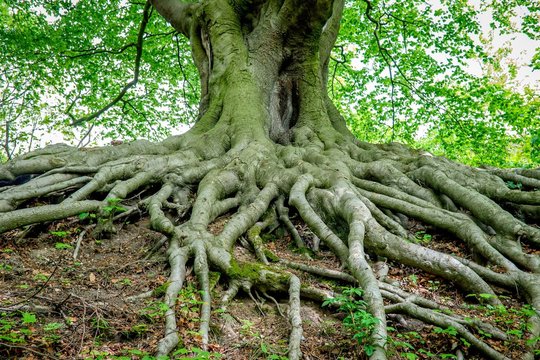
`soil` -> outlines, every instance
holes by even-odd
[[[166,244],[147,259],[149,252],[163,236],[149,229],[146,218],[118,224],[117,234],[106,240],[95,240],[91,234],[91,224],[78,218],[72,218],[63,221],[9,232],[0,236],[0,359],[153,359],[152,354],[163,334],[163,295],[168,275]],[[214,272],[213,303],[210,344],[207,351],[203,351],[198,333],[200,298],[195,277],[189,267],[187,281],[179,296],[176,311],[181,342],[170,358],[218,359],[286,359],[289,325],[287,317],[287,294],[240,293],[224,311],[218,310],[221,294],[226,288],[226,282]],[[441,279],[401,265],[389,263],[388,281],[398,284],[406,291],[424,296],[447,306],[450,311],[491,321],[507,332],[524,328],[523,320],[520,303],[510,298],[504,300],[508,310],[506,315],[483,306],[479,299],[466,296]],[[345,314],[322,307],[317,303],[307,301],[302,304],[303,330],[302,352],[305,359],[367,359],[362,346],[353,337],[353,333],[342,324]],[[394,359],[451,358],[460,352],[468,359],[482,359],[458,338],[412,319],[394,317],[389,320],[393,341],[390,347]],[[280,258],[341,270],[338,261],[330,252],[323,249],[309,259],[306,255],[294,251],[290,237],[279,229],[266,239],[266,246]],[[437,234],[417,223],[411,223],[410,230],[424,245],[451,253],[466,255],[466,248],[446,234]],[[524,342],[517,335],[504,342],[485,338],[493,346],[511,358],[518,359]],[[341,286],[348,286],[295,271],[304,283],[329,291],[339,291]],[[249,249],[238,246],[234,255],[246,259],[254,259]],[[218,232],[228,218],[222,216],[212,225],[211,232]],[[311,235],[301,224],[297,224],[298,232],[309,241]],[[78,256],[74,260],[74,252],[78,238],[82,239]]]

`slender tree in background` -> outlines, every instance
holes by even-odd
[[[403,264],[440,276],[469,294],[483,294],[494,304],[501,304],[496,295],[502,287],[524,298],[533,308],[540,309],[540,230],[534,224],[540,217],[540,169],[473,168],[396,143],[376,145],[356,139],[330,95],[341,80],[334,75],[346,42],[353,43],[360,30],[373,39],[364,56],[377,56],[380,62],[379,73],[390,90],[388,124],[398,136],[409,112],[395,107],[417,97],[427,104],[417,115],[434,113],[442,138],[448,122],[473,122],[466,110],[476,108],[475,100],[453,110],[444,109],[439,98],[446,98],[449,107],[466,85],[479,89],[476,99],[486,95],[513,99],[477,112],[486,116],[505,114],[496,127],[503,133],[516,127],[531,139],[538,104],[533,95],[514,93],[497,84],[476,84],[463,72],[458,72],[465,80],[454,93],[450,79],[441,82],[440,94],[426,82],[419,83],[421,67],[408,66],[393,39],[406,43],[407,36],[385,30],[386,19],[394,19],[407,32],[426,29],[430,8],[414,4],[388,8],[376,1],[311,0],[209,1],[154,0],[145,3],[107,2],[97,18],[91,4],[68,2],[43,5],[42,13],[53,13],[61,20],[44,38],[39,33],[51,26],[28,4],[3,6],[5,46],[6,55],[28,60],[17,62],[1,75],[14,83],[13,90],[26,89],[32,94],[10,102],[12,108],[38,106],[40,97],[55,89],[65,96],[56,106],[64,111],[65,123],[90,127],[96,124],[136,134],[139,127],[158,127],[164,121],[178,127],[180,117],[195,113],[193,91],[200,90],[196,120],[189,132],[154,143],[140,140],[114,146],[86,149],[57,144],[16,157],[0,166],[0,178],[11,182],[28,173],[37,176],[27,183],[0,188],[0,232],[86,213],[96,213],[101,219],[94,233],[106,236],[114,231],[113,219],[105,213],[131,194],[143,191],[139,201],[123,203],[130,213],[138,208],[149,216],[152,228],[166,235],[171,273],[167,290],[166,335],[158,345],[158,354],[168,354],[178,343],[174,306],[179,289],[184,285],[186,262],[192,259],[203,297],[200,326],[203,344],[208,342],[210,315],[209,268],[222,272],[229,286],[222,303],[227,304],[239,290],[259,289],[289,295],[291,328],[288,357],[301,358],[302,321],[300,315],[300,298],[324,300],[328,295],[302,282],[282,263],[277,265],[258,235],[277,221],[287,228],[299,249],[307,246],[292,225],[288,213],[296,212],[318,239],[338,257],[344,269],[363,290],[368,311],[377,319],[370,334],[370,358],[386,359],[388,314],[402,314],[442,328],[451,327],[486,357],[500,360],[507,357],[475,335],[474,326],[460,316],[440,313],[440,305],[379,280],[372,266],[377,258]],[[405,226],[411,218],[453,234],[478,256],[478,262],[434,250],[413,241]],[[469,31],[478,33],[477,22],[467,22],[476,13],[464,3],[444,2],[459,20],[451,24],[454,34],[431,33],[439,47],[458,48],[473,44],[458,39]],[[457,124],[465,136],[478,133],[478,140],[502,138],[484,122]],[[251,242],[258,261],[244,261],[234,258],[233,249],[244,234]],[[378,94],[369,94],[351,127],[362,137],[362,120],[371,115],[368,106]],[[117,66],[125,56],[132,64],[131,80],[119,86]],[[61,202],[27,207],[28,200],[65,192]],[[208,226],[223,213],[231,216],[219,235],[211,234]],[[192,82],[193,72],[181,55],[188,43],[200,82]],[[349,25],[355,13],[359,30],[343,29],[347,35],[336,49],[341,22]],[[540,319],[536,309],[529,317],[531,338],[539,338]],[[100,47],[109,31],[123,43],[120,47]],[[407,45],[426,65],[429,60],[414,41]],[[304,267],[305,271],[337,277],[328,269]],[[537,26],[526,19],[527,30],[537,37]],[[533,358],[535,341],[522,355]],[[433,64],[424,72],[435,78],[437,70]],[[32,46],[16,43],[24,34]],[[117,119],[142,118],[128,125]],[[500,3],[496,9],[512,9],[510,4]],[[170,94],[160,105],[159,94],[166,93]],[[519,184],[520,189],[510,189],[506,183]],[[142,80],[153,70],[153,80]],[[31,69],[35,76],[20,77]],[[109,87],[118,91],[109,97]],[[361,99],[360,93],[346,99]]]

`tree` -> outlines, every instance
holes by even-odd
[[[211,309],[209,268],[222,272],[229,286],[222,302],[226,305],[241,289],[248,291],[252,288],[288,295],[291,328],[288,357],[294,359],[301,358],[302,321],[300,315],[300,299],[305,296],[324,301],[331,296],[302,282],[267,250],[259,235],[279,219],[299,249],[307,246],[291,222],[289,213],[294,211],[325,246],[331,249],[349,274],[280,261],[284,265],[328,277],[351,278],[362,288],[367,310],[376,320],[369,332],[369,356],[374,359],[386,359],[388,314],[402,314],[442,328],[452,328],[467,342],[489,358],[502,359],[506,357],[474,333],[480,328],[499,333],[488,325],[468,322],[464,316],[440,313],[440,305],[379,280],[373,266],[376,259],[385,259],[427,271],[455,284],[466,294],[477,294],[495,306],[500,304],[500,287],[520,295],[532,306],[529,349],[525,351],[531,358],[540,332],[540,286],[538,249],[540,230],[532,224],[540,218],[540,169],[473,168],[396,143],[376,145],[357,140],[328,94],[331,61],[345,5],[361,6],[367,19],[379,30],[381,20],[373,17],[374,3],[367,1],[349,4],[342,0],[199,1],[157,0],[145,2],[134,41],[109,52],[135,51],[133,78],[102,109],[84,115],[71,113],[72,105],[79,101],[84,88],[66,94],[72,97],[66,111],[70,124],[88,124],[119,104],[137,114],[143,114],[126,94],[140,81],[144,45],[152,38],[146,31],[155,10],[175,29],[154,34],[161,36],[182,35],[187,38],[200,80],[200,99],[197,120],[188,132],[156,143],[140,140],[109,147],[82,149],[57,144],[13,158],[0,166],[0,179],[11,181],[28,174],[39,175],[24,184],[0,190],[0,232],[93,212],[99,219],[93,234],[104,237],[114,232],[114,212],[127,209],[127,216],[139,209],[148,214],[152,227],[167,237],[171,273],[166,294],[166,335],[158,345],[157,354],[167,354],[178,344],[174,306],[179,289],[184,285],[186,262],[192,258],[203,298],[200,326],[203,343],[207,344]],[[418,242],[405,227],[410,218],[451,233],[481,260],[476,261],[431,249]],[[234,258],[233,247],[245,233],[258,260],[247,261]],[[46,70],[56,61],[42,56],[38,62],[51,87],[59,84],[56,70]],[[30,200],[61,192],[66,196],[59,202],[26,207]],[[213,235],[207,228],[218,216],[229,213],[230,219],[219,234]],[[378,49],[390,72],[398,68],[381,42]],[[97,67],[91,75],[103,93],[108,82]],[[123,20],[139,19],[140,4],[133,4]],[[141,201],[120,203],[135,191],[144,191]],[[95,49],[75,55],[65,49],[61,56],[68,58],[103,52]],[[86,4],[69,4],[75,11],[90,12]],[[84,104],[89,108],[101,102],[96,94]],[[181,113],[189,110],[180,104],[169,104]],[[180,220],[189,211],[189,216],[180,222],[167,214],[176,212]],[[61,15],[65,8],[54,4],[53,9]],[[87,33],[86,44],[93,44],[92,33]],[[174,83],[167,90],[178,92]],[[160,66],[152,59],[150,66]]]

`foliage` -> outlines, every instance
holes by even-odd
[[[155,301],[151,301],[150,303],[139,312],[140,316],[151,322],[153,322],[157,319],[163,317],[168,309],[168,307],[166,303]]]
[[[49,233],[54,236],[60,238],[65,238],[70,235],[70,232],[68,231],[50,231]]]
[[[119,213],[126,211],[126,209],[120,205],[119,204],[121,200],[121,199],[114,198],[110,198],[106,200],[108,201],[106,202],[109,204],[102,209],[104,216],[108,216],[111,217]]]
[[[415,240],[416,242],[425,243],[429,243],[432,239],[432,235],[429,234],[424,231],[417,231],[415,234]]]
[[[334,304],[339,305],[339,310],[345,312],[346,315],[343,321],[344,326],[353,332],[353,337],[359,344],[363,345],[366,353],[369,357],[373,352],[373,347],[368,340],[375,326],[379,320],[366,310],[366,301],[358,299],[363,296],[363,290],[358,288],[348,287],[343,289],[342,294],[330,299],[328,299],[323,302],[323,306],[328,306]]]
[[[329,89],[332,97],[347,119],[350,127],[361,139],[374,142],[399,141],[470,164],[513,165],[532,165],[540,162],[540,135],[535,123],[540,117],[540,100],[536,88],[518,85],[519,73],[525,66],[513,61],[509,43],[494,48],[492,44],[498,35],[515,34],[534,40],[539,40],[538,9],[530,2],[488,1],[477,5],[465,2],[381,1],[349,0],[343,16],[342,27],[330,68]],[[57,131],[64,139],[83,146],[97,139],[129,140],[139,138],[161,139],[195,119],[199,93],[199,84],[187,42],[152,11],[144,32],[139,76],[135,85],[127,89],[123,97],[100,115],[74,129],[70,124],[90,116],[109,105],[133,79],[137,44],[144,2],[110,1],[25,1],[5,0],[0,3],[0,114],[2,146],[0,161],[37,147],[40,134]],[[540,54],[538,48],[530,66],[538,68]],[[487,28],[480,20],[482,14],[492,14]],[[479,74],[472,74],[470,69],[479,67]]]
[[[507,43],[495,50],[491,46],[499,34],[524,33],[531,39],[538,40],[538,23],[530,20],[538,16],[539,8],[528,2],[520,2],[518,6],[509,2],[488,1],[478,5],[472,3],[451,1],[427,2],[414,0],[405,2],[363,1],[349,1],[344,14],[344,19],[332,66],[334,70],[329,87],[336,103],[349,121],[349,125],[359,138],[374,142],[399,141],[466,163],[500,165],[526,165],[540,162],[537,122],[540,117],[540,100],[537,87],[518,85],[518,64],[510,63],[511,44]],[[487,30],[479,19],[489,13],[493,14]],[[525,14],[520,26],[513,18],[518,10]],[[470,70],[480,67],[480,74],[473,74]]]
[[[23,345],[28,344],[32,339],[41,337],[41,343],[52,344],[57,342],[61,339],[60,332],[64,325],[56,322],[46,323],[39,319],[36,314],[31,312],[22,311],[18,313],[10,313],[4,312],[0,313],[0,342],[16,345],[18,344]]]
[[[146,28],[139,82],[128,91],[123,99],[101,116],[75,132],[69,124],[100,109],[110,102],[133,77],[136,41],[144,3],[121,1],[25,1],[5,0],[0,3],[0,63],[1,103],[0,118],[5,125],[0,131],[2,138],[9,137],[2,156],[7,156],[36,147],[37,136],[54,130],[60,132],[66,141],[87,142],[84,136],[90,128],[94,128],[95,136],[113,139],[134,139],[140,137],[161,138],[193,116],[198,94],[198,83],[194,66],[190,62],[187,42],[170,29],[159,15],[152,14]],[[168,125],[161,122],[162,118],[168,118]]]
[[[192,349],[181,348],[173,353],[173,358],[180,360],[187,360],[195,358],[203,360],[212,359],[220,359],[221,355],[217,353],[206,351],[199,348],[190,348]],[[188,355],[194,355],[192,356],[186,356]]]

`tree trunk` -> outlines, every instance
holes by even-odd
[[[198,121],[188,133],[156,144],[140,141],[113,147],[79,150],[57,145],[19,157],[0,167],[0,179],[12,179],[25,174],[43,174],[25,184],[0,190],[0,232],[93,211],[101,220],[95,230],[100,233],[112,231],[113,210],[120,200],[144,188],[144,200],[130,206],[147,211],[153,228],[168,236],[171,274],[165,300],[169,308],[166,318],[166,335],[158,346],[158,354],[168,354],[178,342],[174,304],[185,277],[185,263],[192,257],[204,299],[200,323],[203,342],[207,344],[210,318],[209,267],[225,273],[230,288],[223,298],[223,307],[241,290],[257,289],[289,294],[291,332],[288,357],[295,360],[301,357],[302,322],[300,316],[300,296],[325,300],[329,295],[305,285],[290,271],[269,263],[271,255],[258,235],[278,220],[291,234],[297,247],[306,246],[288,216],[289,209],[297,213],[310,229],[337,257],[348,274],[282,261],[282,266],[327,277],[354,280],[362,289],[368,312],[377,319],[369,329],[368,351],[371,359],[385,359],[388,340],[386,314],[403,314],[443,328],[451,327],[487,357],[501,360],[506,357],[474,335],[475,329],[460,316],[440,314],[441,305],[405,292],[396,285],[388,283],[373,269],[389,260],[433,273],[459,286],[466,294],[483,294],[492,304],[501,304],[494,289],[503,286],[524,295],[534,309],[540,309],[540,257],[522,249],[521,242],[536,250],[540,243],[540,230],[516,218],[501,205],[534,214],[540,205],[540,170],[528,172],[474,169],[397,144],[371,145],[356,140],[326,93],[329,57],[337,36],[344,0],[267,0],[241,1],[219,0],[190,3],[173,0],[153,0],[153,7],[177,30],[190,38],[194,60],[200,73],[202,93]],[[490,266],[442,252],[420,244],[405,227],[409,217],[451,233]],[[241,261],[233,257],[233,248],[244,233],[253,248],[257,261]],[[21,208],[26,200],[64,191],[67,197],[58,204]],[[228,212],[230,219],[219,234],[213,234],[208,228],[215,218]],[[509,190],[504,181],[509,176],[518,177],[529,191]],[[538,315],[531,317],[532,336],[539,336]],[[166,215],[175,211],[180,219],[190,210],[189,220],[182,222]],[[188,199],[192,187],[197,189],[193,204]]]
[[[193,57],[200,74],[202,90],[199,119],[192,132],[202,133],[214,129],[217,133],[225,130],[228,134],[217,147],[229,147],[242,146],[254,140],[262,142],[270,140],[276,143],[286,145],[309,132],[325,141],[335,142],[339,133],[346,137],[351,137],[344,122],[327,96],[326,86],[330,53],[337,36],[343,5],[343,1],[274,1],[240,1],[236,2],[216,1],[193,5],[186,5],[179,12],[179,2],[155,1],[156,9],[191,40]],[[167,15],[176,10],[176,15]]]

